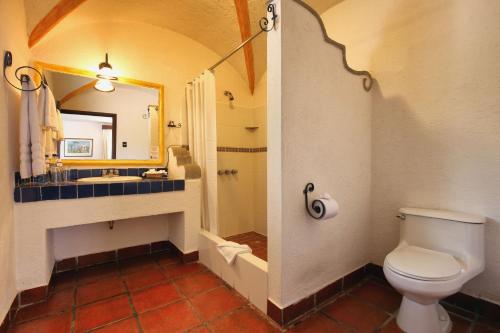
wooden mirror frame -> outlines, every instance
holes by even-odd
[[[144,81],[131,78],[119,77],[116,82],[130,85],[156,89],[158,90],[158,121],[159,159],[140,160],[120,160],[116,159],[110,160],[97,160],[75,159],[63,159],[62,161],[64,165],[78,166],[89,166],[87,167],[98,166],[114,167],[123,166],[140,166],[165,167],[164,118],[164,85],[162,84]],[[91,78],[96,78],[96,73],[92,71],[79,69],[35,61],[33,66],[42,73],[45,70],[88,77]]]

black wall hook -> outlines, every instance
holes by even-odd
[[[303,193],[305,197],[305,201],[306,209],[309,215],[315,219],[321,219],[325,216],[326,208],[322,202],[318,200],[313,200],[311,207],[309,206],[308,194],[314,191],[314,184],[312,183],[307,183],[303,191]],[[311,212],[311,208],[314,212],[315,213]]]
[[[15,76],[21,83],[25,82],[31,78],[26,74],[22,74],[19,72],[23,69],[30,69],[36,72],[40,77],[40,84],[36,87],[32,89],[26,89],[20,88],[15,85],[9,81],[6,75],[6,69],[12,66],[13,60],[12,52],[6,50],[4,55],[3,70],[3,76],[7,83],[13,87],[18,90],[25,91],[34,91],[40,89],[46,82],[45,78],[36,68],[29,66],[24,66],[18,67],[15,71]]]

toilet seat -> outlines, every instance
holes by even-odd
[[[427,249],[415,246],[405,245],[396,249],[386,256],[386,261],[387,267],[395,273],[414,279],[428,281],[444,281],[452,279],[456,277],[461,273],[462,267],[460,263],[450,254]]]

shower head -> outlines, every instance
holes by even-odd
[[[224,92],[224,96],[228,97],[230,101],[233,101],[234,100],[234,96],[233,95],[230,91],[226,90]]]

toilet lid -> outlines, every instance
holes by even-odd
[[[386,262],[391,270],[395,271],[396,273],[416,279],[423,280],[448,280],[453,278],[460,274],[462,268],[460,264],[454,257],[449,254],[414,246],[402,246],[389,254],[386,258]]]

